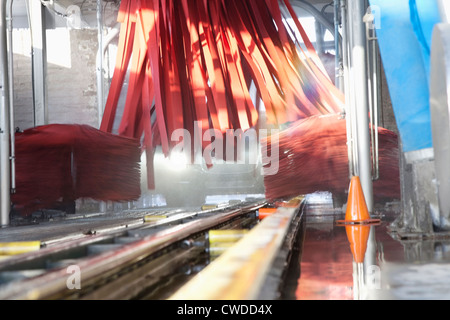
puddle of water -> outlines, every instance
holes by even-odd
[[[302,239],[297,263],[298,267],[296,285],[290,298],[300,300],[323,300],[390,299],[401,300],[450,299],[450,240],[417,240],[399,241],[390,235],[387,227],[395,218],[395,214],[391,212],[383,212],[381,225],[371,226],[369,235],[366,245],[365,255],[362,263],[357,263],[350,247],[350,243],[345,227],[337,226],[336,221],[343,218],[342,209],[334,209],[328,201],[320,201],[307,206],[300,235]]]

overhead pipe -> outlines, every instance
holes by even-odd
[[[10,124],[9,103],[8,99],[9,91],[8,80],[9,82],[8,73],[7,35],[6,12],[7,0],[0,0],[0,184],[1,188],[0,193],[0,226],[4,227],[9,225],[9,215],[11,207],[10,186]]]

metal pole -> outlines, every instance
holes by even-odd
[[[106,51],[110,43],[119,35],[120,29],[120,23],[118,23],[108,32],[105,38],[100,30],[98,36],[98,41],[99,49],[97,52],[97,83],[98,89],[97,93],[98,113],[98,123],[100,127],[104,110],[104,94],[105,90],[104,86],[103,65]],[[98,17],[98,21],[102,21],[100,17]]]
[[[344,62],[345,84],[346,110],[347,137],[349,164],[349,179],[353,176],[359,176],[358,140],[356,114],[356,102],[355,79],[355,72],[353,66],[352,50],[354,41],[353,19],[353,15],[350,13],[349,2],[346,0],[341,0],[342,17],[343,27],[343,40],[345,37],[345,46],[343,46],[343,51],[345,58]]]
[[[97,15],[98,37],[98,42],[97,65],[97,92],[98,114],[98,124],[100,128],[102,120],[104,110],[103,109],[104,91],[103,84],[103,35],[102,12],[102,0],[97,0]]]
[[[378,49],[378,44],[377,39],[373,39],[372,48],[372,63],[373,67],[372,74],[372,79],[373,87],[372,85],[373,95],[373,127],[374,141],[372,145],[373,153],[373,180],[379,180],[379,137],[378,133],[379,121],[379,111],[381,108],[381,93],[380,95],[381,87],[381,71],[379,62]]]
[[[7,44],[8,52],[8,64],[9,86],[9,104],[10,126],[10,135],[11,165],[11,193],[15,193],[16,186],[15,181],[16,181],[15,174],[15,128],[14,105],[14,87],[13,58],[13,23],[12,12],[13,0],[8,0],[8,19],[7,23],[8,33],[8,46]]]
[[[342,48],[344,44],[340,44],[339,30],[340,20],[339,22],[340,10],[340,0],[334,0],[334,23],[335,31],[334,35],[335,45],[335,83],[338,88],[343,92],[344,91],[342,58]]]
[[[354,0],[349,2],[349,13],[352,17],[352,24],[350,27],[353,31],[352,64],[352,70],[354,73],[354,89],[356,93],[355,100],[356,104],[357,139],[358,163],[358,170],[362,187],[365,195],[366,202],[369,212],[373,212],[373,188],[371,168],[372,165],[371,160],[370,141],[369,116],[368,87],[367,83],[368,79],[366,64],[366,53],[365,26],[363,22],[363,16],[367,10],[365,0]]]
[[[40,1],[25,0],[28,1],[28,6],[30,13],[30,25],[32,41],[32,63],[33,85],[34,113],[34,125],[37,126],[48,124],[48,114],[47,79],[47,60],[46,49],[45,14],[44,7]]]
[[[345,113],[347,133],[348,160],[349,164],[349,173],[350,177],[354,175],[354,153],[352,133],[351,114],[351,92],[350,77],[349,66],[350,60],[348,47],[349,49],[348,25],[347,21],[348,17],[347,12],[347,0],[341,0],[340,2],[342,29],[342,55],[344,78],[344,85],[343,89],[345,96]]]
[[[368,89],[370,124],[370,132],[372,151],[371,155],[372,157],[372,180],[376,180],[379,178],[378,147],[378,122],[379,96],[378,92],[379,80],[378,68],[377,49],[377,40],[375,31],[374,16],[371,9],[368,10],[363,19],[366,27],[366,48],[367,52],[366,56],[367,60],[368,84]]]
[[[0,5],[0,87],[0,180],[1,184],[0,197],[0,223],[1,227],[9,225],[9,215],[11,207],[10,198],[10,123],[8,97],[9,88],[8,87],[8,74],[7,65],[8,61],[7,56],[7,43],[6,8],[7,0],[1,0]]]
[[[97,65],[97,93],[98,115],[98,125],[100,129],[104,110],[103,107],[103,45],[103,38],[102,15],[102,0],[97,0],[97,16],[98,38],[98,42]],[[100,201],[99,206],[99,210],[104,213],[107,209],[107,205],[105,201]]]

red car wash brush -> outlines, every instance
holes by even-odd
[[[261,111],[250,97],[250,85],[254,85],[257,91],[256,100],[262,100],[268,127],[277,128],[288,123],[295,123],[279,135],[278,174],[266,174],[265,183],[267,198],[272,199],[323,190],[345,193],[349,182],[345,120],[339,120],[336,116],[318,117],[321,115],[340,114],[344,105],[344,96],[333,84],[300,22],[288,0],[144,0],[138,1],[122,0],[118,20],[122,23],[116,67],[104,114],[101,130],[111,132],[116,113],[118,99],[129,65],[131,70],[126,103],[118,134],[141,139],[142,134],[147,157],[148,187],[154,188],[152,165],[153,149],[160,144],[166,157],[175,145],[171,138],[176,129],[186,130],[192,137],[196,121],[201,123],[200,134],[212,129],[223,134],[228,129],[247,129],[256,126]],[[380,128],[380,179],[375,185],[377,196],[398,196],[398,149],[395,134]]]
[[[278,134],[270,137],[262,143],[263,164],[270,160],[271,174],[266,174],[264,178],[266,197],[272,200],[289,197],[321,191],[328,191],[339,197],[345,196],[348,189],[349,177],[349,172],[347,146],[346,121],[336,114],[332,114],[324,116],[317,116],[297,121]],[[400,195],[399,168],[398,163],[399,155],[397,135],[390,131],[379,127],[379,179],[374,182],[374,198],[379,200],[386,199],[398,199]],[[269,157],[276,149],[279,158]],[[279,169],[274,172],[274,167]]]
[[[58,205],[68,204],[79,198],[90,198],[98,200],[127,201],[138,199],[140,195],[140,144],[137,140],[106,133],[86,125],[53,124],[29,129],[16,134],[16,191],[11,198],[14,210],[24,216],[30,215],[33,211],[46,208],[50,209]]]
[[[142,139],[147,155],[148,188],[154,188],[152,163],[154,150],[159,145],[167,157],[178,141],[172,141],[173,134],[179,129],[184,130],[194,137],[194,128],[199,127],[201,136],[211,129],[222,135],[229,129],[245,130],[257,126],[261,111],[254,101],[262,101],[268,124],[276,127],[289,121],[295,121],[306,117],[340,111],[343,105],[342,93],[333,85],[313,47],[294,12],[288,0],[122,0],[118,17],[121,27],[116,65],[100,129],[106,132],[112,132],[119,98],[126,74],[130,70],[126,102],[118,131],[120,135]],[[256,99],[250,95],[252,85],[256,90]],[[287,21],[294,21],[296,25],[290,25]],[[187,144],[185,148],[195,148]],[[294,31],[295,26],[299,32]]]

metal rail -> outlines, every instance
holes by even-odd
[[[275,270],[274,264],[278,256],[287,250],[281,250],[292,225],[298,228],[298,219],[301,215],[300,209],[303,202],[299,202],[289,207],[281,207],[273,214],[266,218],[254,228],[240,241],[207,267],[199,274],[169,298],[175,300],[235,300],[274,299],[273,294],[278,286],[277,280],[275,287],[267,277],[268,273],[281,274],[283,270]],[[287,257],[282,257],[281,261],[284,266]],[[297,219],[297,223],[291,223]],[[269,290],[265,289],[269,284]]]
[[[120,232],[113,235],[95,235],[42,249],[34,253],[26,254],[0,263],[0,277],[14,271],[14,267],[20,266],[23,272],[36,275],[22,280],[10,282],[0,287],[0,299],[65,299],[76,298],[129,299],[138,297],[143,292],[143,297],[152,295],[145,287],[155,285],[155,278],[150,275],[154,272],[159,272],[161,276],[173,275],[174,268],[184,266],[187,261],[199,259],[198,252],[204,252],[204,248],[185,245],[196,241],[183,241],[204,236],[204,232],[255,213],[266,202],[255,202],[225,209],[186,213],[178,213],[170,217],[152,222],[142,227]],[[70,289],[71,270],[79,270],[81,280],[81,288]],[[145,284],[139,281],[139,277],[146,277],[153,281]]]

